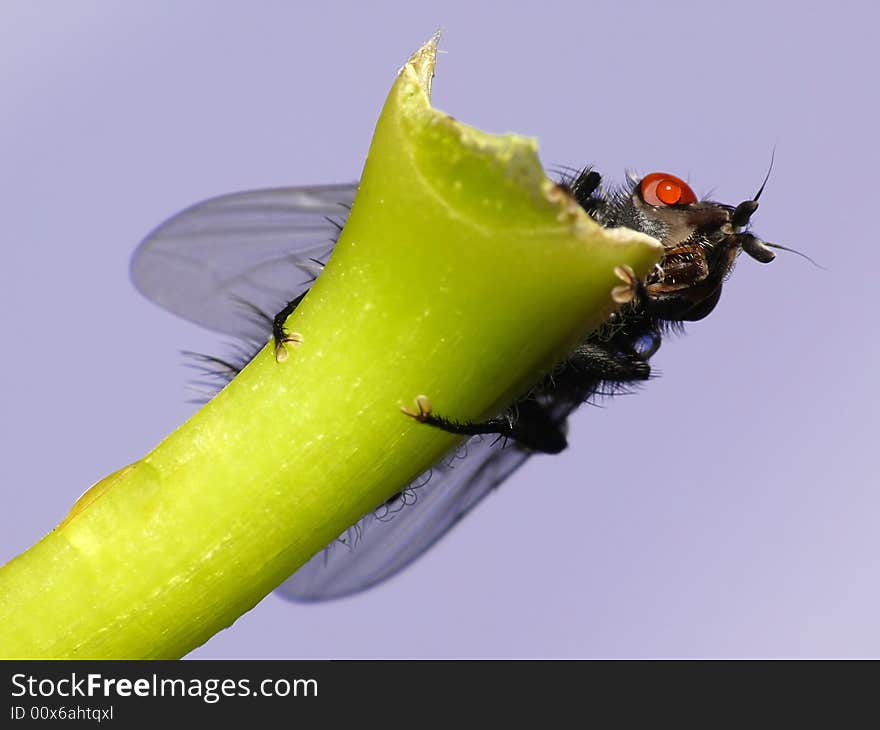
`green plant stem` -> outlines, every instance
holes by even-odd
[[[286,326],[304,341],[279,363],[268,345],[228,387],[141,460],[102,480],[77,503],[68,518],[35,546],[0,569],[0,655],[7,657],[169,658],[182,656],[234,621],[361,516],[383,502],[459,442],[458,438],[407,418],[399,409],[426,393],[437,412],[465,420],[497,414],[613,310],[614,266],[628,263],[641,277],[658,261],[660,249],[654,239],[629,231],[606,231],[596,226],[566,194],[543,176],[533,141],[512,135],[491,136],[457,122],[430,106],[429,95],[437,44],[432,40],[416,53],[399,74],[380,117],[352,212],[328,265]]]

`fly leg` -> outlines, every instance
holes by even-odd
[[[481,422],[459,421],[434,414],[428,397],[420,394],[415,400],[416,410],[400,409],[407,415],[422,423],[427,424],[453,434],[473,436],[480,435],[497,434],[499,438],[512,439],[521,447],[534,451],[551,454],[559,453],[568,446],[563,423],[555,421],[544,407],[535,400],[523,400],[516,405],[515,412]]]
[[[289,302],[274,318],[272,330],[275,347],[275,353],[276,361],[281,362],[287,359],[288,353],[285,345],[289,343],[296,346],[302,343],[302,337],[297,333],[292,333],[288,334],[284,326],[287,319],[301,302],[308,292],[308,290]]]
[[[570,387],[576,387],[578,380],[583,383],[582,389],[588,391],[588,396],[599,382],[628,383],[650,379],[651,369],[647,359],[659,345],[653,343],[650,351],[643,353],[614,349],[607,343],[586,342],[580,345],[566,362],[563,371],[556,378],[560,383],[559,388],[563,382]],[[588,388],[588,384],[594,384],[592,388]]]
[[[559,453],[567,447],[565,419],[553,415],[543,403],[533,398],[524,398],[516,403],[514,408],[501,416],[480,422],[460,421],[433,413],[431,404],[427,396],[421,395],[415,399],[416,410],[401,408],[404,413],[418,421],[454,434],[465,435],[496,434],[501,438],[512,439],[521,447],[533,451],[551,454]],[[595,343],[587,342],[578,347],[559,372],[547,377],[539,390],[548,396],[550,403],[576,405],[590,397],[601,383],[626,383],[647,380],[650,376],[650,367],[646,361],[648,356],[632,351],[622,351],[611,346],[609,342]]]
[[[595,218],[597,213],[608,204],[600,197],[595,195],[601,182],[601,175],[587,166],[576,175],[567,181],[561,184],[575,199],[582,208],[591,216]]]

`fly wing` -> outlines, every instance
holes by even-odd
[[[387,503],[363,518],[305,564],[276,590],[282,597],[303,602],[333,599],[364,590],[394,575],[426,551],[494,488],[500,484],[528,458],[529,453],[513,445],[504,446],[492,437],[473,437],[455,453],[423,475]]]
[[[347,217],[357,189],[357,183],[335,185],[266,189],[229,194],[209,199],[184,210],[158,226],[137,248],[131,263],[131,274],[135,287],[149,299],[171,312],[210,329],[248,339],[265,329],[265,323],[255,323],[255,313],[272,316],[311,284],[315,274],[309,268],[313,260],[325,262]]]

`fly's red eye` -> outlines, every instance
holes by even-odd
[[[654,206],[685,205],[697,202],[697,198],[689,186],[681,179],[669,173],[651,173],[643,178],[640,184],[640,189],[643,199],[649,204]]]

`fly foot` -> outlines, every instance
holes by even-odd
[[[618,304],[626,304],[632,302],[641,291],[641,284],[635,274],[634,270],[628,265],[623,265],[614,267],[614,273],[624,284],[616,286],[611,290],[612,299]]]
[[[432,406],[429,399],[426,395],[420,394],[414,400],[416,410],[403,406],[399,409],[406,415],[422,423],[430,422],[432,413]]]
[[[276,338],[275,345],[275,356],[276,362],[282,362],[288,359],[289,355],[286,345],[289,344],[295,347],[299,347],[303,342],[303,338],[301,334],[297,333],[283,333],[280,338]]]

